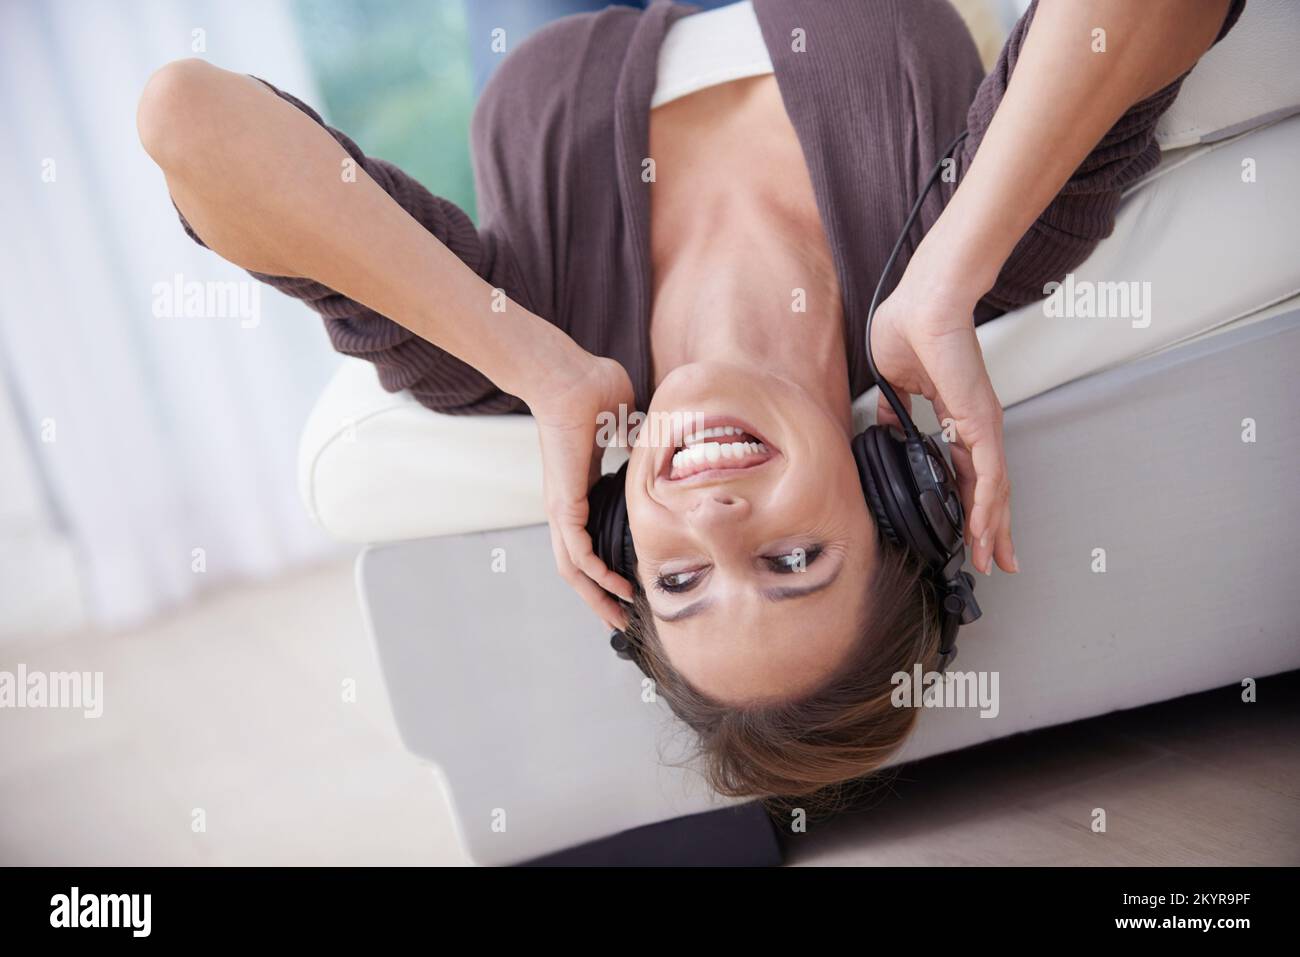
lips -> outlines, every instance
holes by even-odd
[[[704,421],[682,438],[681,443],[666,459],[661,477],[673,482],[711,478],[726,479],[733,473],[760,466],[772,460],[779,453],[746,425],[738,420],[714,417]]]

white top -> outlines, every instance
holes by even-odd
[[[743,1],[681,18],[670,26],[660,50],[656,88],[650,104],[654,108],[709,87],[739,79],[773,73],[773,66],[751,2]]]

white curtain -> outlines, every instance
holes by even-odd
[[[248,281],[247,275],[189,241],[179,227],[160,173],[138,144],[135,105],[149,73],[169,60],[197,54],[227,68],[254,73],[319,105],[286,2],[82,2],[78,0],[5,0],[0,9],[0,381],[10,392],[34,471],[43,480],[44,513],[76,550],[89,615],[110,628],[133,624],[213,583],[268,575],[335,550],[306,518],[296,494],[295,459],[299,428],[336,363],[317,318],[298,303],[261,289],[259,322],[237,318],[158,318],[154,309],[158,283]]]

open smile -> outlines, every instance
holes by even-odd
[[[762,466],[781,454],[746,424],[738,420],[720,417],[710,417],[682,437],[679,445],[665,452],[659,473],[662,479],[672,482],[696,482],[734,477],[738,472]]]

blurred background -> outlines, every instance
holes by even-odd
[[[0,863],[101,863],[458,860],[458,852],[431,775],[401,751],[365,637],[351,579],[353,549],[341,548],[313,527],[299,500],[295,476],[299,431],[337,363],[316,316],[297,302],[264,289],[257,320],[158,316],[160,283],[247,281],[245,274],[187,239],[177,222],[161,173],[138,145],[135,102],[151,72],[168,61],[191,56],[260,76],[312,104],[372,153],[392,160],[469,212],[475,207],[467,141],[475,85],[462,0],[54,0],[5,0],[0,10],[0,216],[0,430],[0,670],[103,671],[104,717],[53,709],[0,711]],[[194,809],[203,809],[208,830],[194,831]]]
[[[465,19],[460,0],[286,0],[224,3],[168,2],[7,2],[0,12],[0,103],[4,115],[3,218],[8,224],[0,272],[6,290],[0,319],[0,638],[60,633],[88,624],[116,629],[137,625],[209,588],[239,580],[260,579],[331,556],[332,548],[311,526],[297,499],[294,467],[298,430],[336,363],[315,316],[285,297],[265,295],[257,324],[217,318],[160,318],[154,315],[155,286],[180,274],[188,281],[245,280],[244,273],[189,242],[179,230],[160,172],[137,144],[135,102],[150,72],[170,60],[192,55],[259,75],[315,105],[374,154],[390,159],[467,210],[475,209],[466,133],[473,100]],[[204,571],[193,570],[199,548]]]

